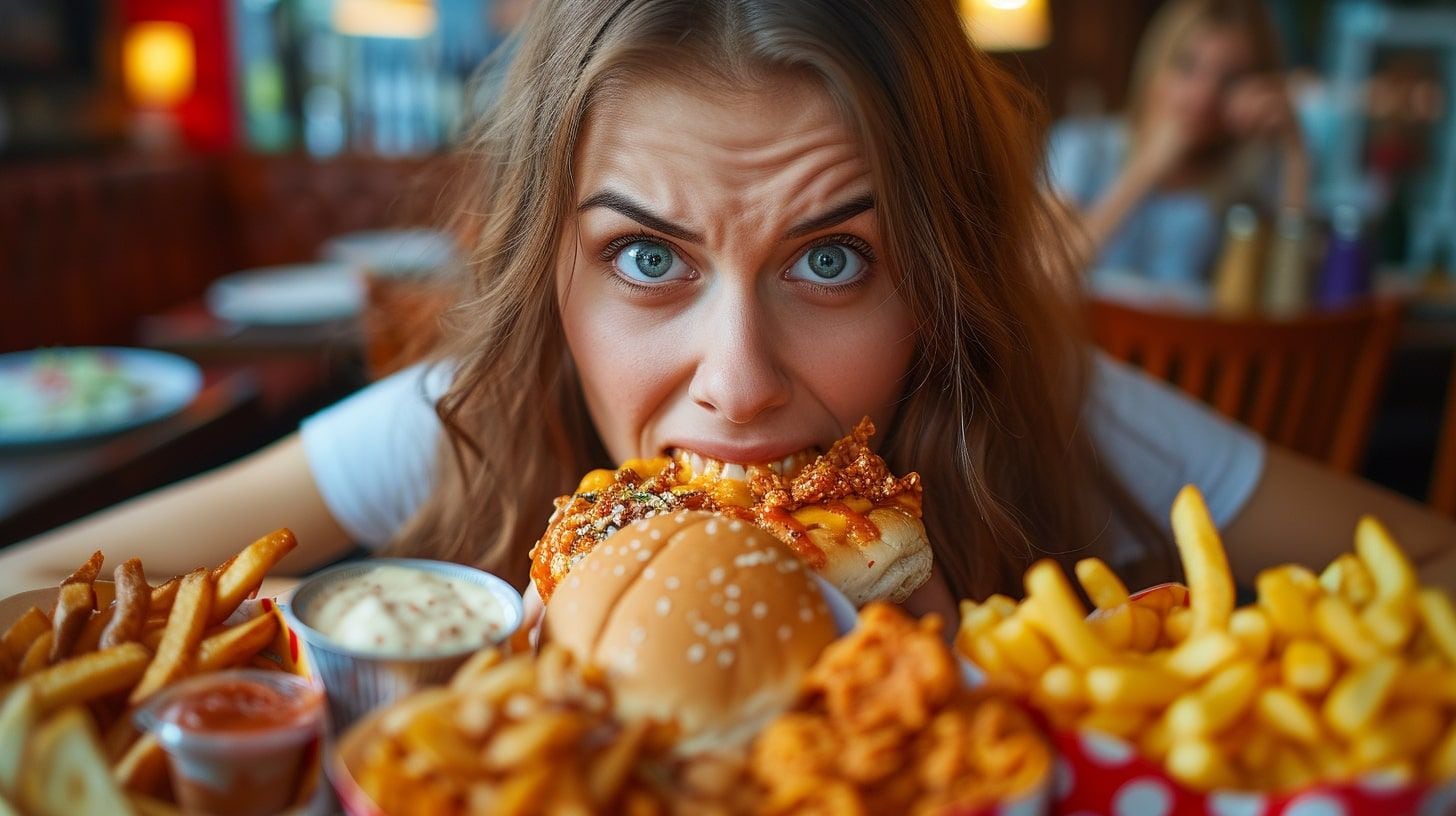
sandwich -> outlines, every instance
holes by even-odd
[[[930,578],[932,553],[921,521],[922,485],[916,472],[897,477],[867,443],[876,430],[867,417],[822,455],[795,455],[777,463],[742,466],[716,462],[685,451],[673,451],[670,456],[630,460],[615,470],[595,470],[584,476],[574,494],[558,498],[546,530],[531,552],[531,577],[543,599],[549,601],[554,590],[579,561],[617,531],[634,522],[687,511],[706,511],[758,526],[786,545],[803,563],[838,587],[858,607],[877,599],[900,603]]]

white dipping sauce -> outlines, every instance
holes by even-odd
[[[386,655],[432,655],[482,647],[498,641],[506,625],[507,610],[487,588],[432,572],[383,564],[361,574],[338,580],[323,589],[308,613],[306,623],[340,645],[357,651]]]

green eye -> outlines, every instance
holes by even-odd
[[[614,259],[614,265],[620,274],[632,281],[639,282],[655,282],[678,277],[686,271],[686,267],[669,246],[661,242],[652,240],[639,240],[628,245],[621,250]]]
[[[839,286],[855,281],[863,276],[866,266],[864,258],[852,248],[840,243],[829,243],[809,248],[795,263],[788,273],[788,277],[826,285]]]
[[[810,271],[815,275],[822,278],[831,280],[840,276],[845,270],[848,264],[848,258],[845,250],[837,246],[830,245],[815,248],[810,251],[807,258]]]

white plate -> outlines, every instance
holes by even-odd
[[[0,355],[0,447],[27,446],[68,442],[118,432],[165,418],[187,407],[202,388],[202,372],[194,362],[178,356],[153,350],[109,347],[75,347],[37,350]],[[77,386],[92,393],[89,399],[76,398]]]
[[[244,271],[215,281],[207,290],[206,301],[214,315],[231,322],[252,325],[303,325],[321,323],[357,316],[362,309],[365,297],[363,283],[357,270],[349,264],[330,262],[267,267]]]
[[[349,264],[362,271],[382,276],[404,276],[426,274],[451,266],[456,259],[456,249],[448,234],[437,230],[425,229],[401,229],[359,232],[342,235],[327,241],[320,250],[321,257],[329,261]]]

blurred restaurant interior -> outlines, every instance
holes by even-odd
[[[0,545],[15,542],[137,494],[217,466],[295,430],[303,418],[420,354],[463,255],[438,227],[453,145],[493,92],[488,59],[526,12],[530,0],[0,0],[0,355],[0,478]],[[1355,0],[1268,0],[1282,56],[1280,72],[1308,160],[1305,217],[1290,220],[1284,206],[1232,197],[1222,201],[1208,262],[1190,278],[1109,262],[1087,273],[1088,321],[1097,343],[1280,442],[1456,515],[1456,115],[1456,3]],[[1129,109],[1137,86],[1137,55],[1160,0],[961,0],[968,32],[1040,97],[1047,110],[1049,152],[1057,134]],[[113,370],[86,357],[61,358],[59,348],[125,347],[130,372],[155,379],[156,403],[136,414],[99,397],[49,426],[25,419],[26,380],[38,366],[104,390]],[[135,350],[167,351],[196,365],[180,371]]]

